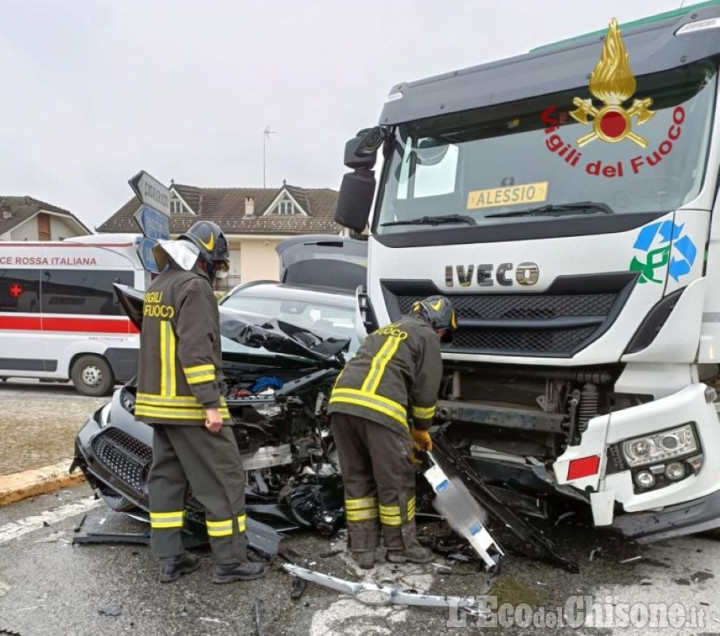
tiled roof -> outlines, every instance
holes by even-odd
[[[228,234],[274,234],[339,233],[342,228],[333,221],[338,193],[330,189],[308,189],[287,185],[277,189],[247,188],[201,188],[185,185],[173,184],[172,188],[192,209],[195,214],[172,214],[171,219],[171,234],[181,233],[199,219],[214,221]],[[96,229],[101,232],[138,232],[133,216],[140,206],[140,201],[134,197]],[[264,214],[284,188],[303,208],[307,216],[301,214],[289,215]],[[254,201],[254,215],[245,216],[245,202],[249,197]]]
[[[6,233],[31,218],[40,211],[52,212],[72,219],[89,233],[90,231],[79,219],[69,211],[56,206],[28,196],[4,196],[0,195],[0,234]],[[10,214],[9,218],[4,218],[8,211]]]

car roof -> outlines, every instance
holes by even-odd
[[[314,302],[346,308],[353,308],[355,304],[354,293],[337,289],[289,285],[275,281],[254,281],[236,286],[221,302],[223,305],[227,298],[241,294],[248,297],[270,297],[284,300],[295,301]]]

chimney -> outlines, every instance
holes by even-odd
[[[12,217],[12,213],[11,209],[5,207],[2,211],[2,218],[5,219],[11,219]]]
[[[253,216],[254,214],[254,199],[251,197],[246,197],[245,200],[245,216]]]

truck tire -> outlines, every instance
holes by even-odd
[[[71,377],[76,389],[80,394],[95,397],[110,395],[116,382],[111,368],[107,361],[102,357],[97,355],[90,354],[79,357],[74,363],[71,370]]]

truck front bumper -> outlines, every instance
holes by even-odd
[[[720,491],[719,491],[696,500],[674,506],[669,506],[659,512],[648,512],[619,515],[613,521],[611,530],[642,543],[653,542],[680,536],[702,532],[720,527]]]
[[[655,523],[659,532],[665,521],[661,521],[666,513],[676,531],[675,535],[689,533],[720,526],[720,452],[720,424],[715,404],[703,384],[692,384],[669,396],[591,419],[579,445],[570,447],[553,465],[558,484],[570,486],[589,493],[595,526],[614,526],[616,512],[621,509],[625,514],[617,514],[617,523],[631,536],[656,535],[647,528],[648,523]],[[691,423],[699,442],[703,461],[698,471],[670,485],[640,490],[634,486],[631,468],[608,470],[608,450],[614,446],[616,450],[623,441],[650,435]],[[696,523],[702,526],[698,530],[680,529]],[[589,467],[583,471],[574,470],[572,466]],[[636,526],[630,518],[640,518]],[[717,520],[713,525],[713,514]]]

